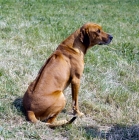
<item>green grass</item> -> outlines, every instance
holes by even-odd
[[[139,0],[102,0],[20,0],[0,0],[0,139],[20,139],[55,140],[59,139],[72,140],[90,140],[92,139],[97,140],[101,139],[116,140],[122,139],[131,140],[139,140],[139,9]],[[22,104],[22,97],[29,84],[36,76],[39,70],[45,61],[58,45],[62,41],[85,23],[90,21],[102,25],[103,29],[113,35],[113,42],[108,46],[96,46],[90,49],[85,57],[85,68],[81,83],[79,98],[79,103],[81,111],[85,113],[85,116],[77,119],[73,125],[62,128],[58,128],[54,130],[50,129],[41,123],[35,125],[26,121]],[[59,116],[59,118],[71,118],[68,114],[71,110],[71,100],[70,87],[65,92],[67,103],[65,110]]]

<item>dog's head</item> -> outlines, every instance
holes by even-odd
[[[113,38],[112,35],[109,34],[103,31],[101,26],[98,25],[93,23],[87,23],[83,25],[80,29],[80,40],[85,46],[90,47],[96,45],[106,45],[110,43]]]

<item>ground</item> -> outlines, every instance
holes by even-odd
[[[139,140],[139,9],[139,0],[102,0],[33,0],[0,0],[0,140],[7,140],[18,139],[26,140],[30,139],[45,140],[100,140],[120,140]],[[88,51],[85,57],[85,67],[83,76],[81,82],[79,97],[79,102],[80,110],[86,115],[81,118],[78,118],[73,124],[66,127],[62,127],[54,129],[50,129],[43,123],[33,124],[27,121],[26,120],[22,103],[22,98],[29,84],[36,76],[39,70],[49,56],[56,48],[58,44],[86,22],[94,22],[101,25],[105,31],[113,35],[113,40],[111,44],[107,46],[95,46]],[[67,103],[65,108],[59,116],[58,119],[66,118],[69,119],[72,117],[69,113],[72,109],[71,102],[71,90],[70,86],[65,92]]]

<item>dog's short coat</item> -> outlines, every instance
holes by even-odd
[[[79,116],[83,115],[83,113],[79,111],[78,104],[78,96],[80,84],[80,79],[82,75],[84,67],[84,56],[89,48],[95,45],[105,45],[110,43],[113,37],[109,34],[104,32],[100,26],[96,24],[92,23],[85,23],[81,28],[77,30],[61,43],[54,52],[48,59],[42,67],[38,74],[37,78],[30,84],[23,98],[23,105],[26,111],[28,119],[33,122],[36,123],[38,119],[39,120],[46,121],[46,124],[51,127],[71,123],[75,120],[76,117],[74,117],[69,121],[55,121],[55,120],[57,116],[62,110],[65,106],[66,103],[65,98],[63,92],[66,87],[70,84],[71,84],[72,91],[73,113],[75,116]]]

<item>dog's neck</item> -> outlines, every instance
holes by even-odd
[[[90,46],[84,46],[86,45],[82,43],[79,36],[80,31],[78,30],[76,31],[72,34],[60,44],[63,46],[68,47],[68,48],[73,50],[74,51],[78,53],[82,53],[84,56],[86,54],[87,50],[89,47]]]
[[[87,51],[87,48],[89,47],[87,47],[80,41],[78,37],[77,37],[74,42],[73,45],[73,49],[74,49],[79,52],[81,52],[85,55]]]

